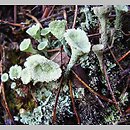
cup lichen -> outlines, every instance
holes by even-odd
[[[104,44],[104,47],[106,47],[108,38],[107,33],[107,19],[112,7],[111,5],[103,5],[105,6],[93,7],[94,13],[98,18],[98,19],[100,23],[99,33],[101,33],[100,44]]]
[[[34,55],[33,55],[27,58],[25,63],[24,64],[25,68],[26,68],[30,71],[32,80],[34,81],[34,84],[38,82],[46,82],[55,81],[61,76],[61,72],[62,72],[59,65],[56,63],[50,60],[49,60],[43,56],[42,56],[38,54]]]
[[[38,31],[39,29],[40,31],[40,25],[38,24],[34,25],[33,25],[28,29],[27,29],[26,33],[27,33],[31,36],[33,37],[36,36],[36,35]]]
[[[15,80],[15,79],[19,79],[21,75],[22,67],[17,65],[18,64],[15,65],[11,67],[10,67],[9,71],[9,75],[10,79]]]
[[[33,48],[31,42],[32,41],[28,38],[29,39],[25,39],[21,42],[20,47],[20,51],[33,53],[34,54],[38,52],[34,49]]]
[[[9,77],[7,73],[3,73],[1,76],[1,81],[4,82],[8,81]]]
[[[122,15],[123,13],[128,11],[128,6],[124,5],[114,5],[115,10],[116,14],[115,24],[115,28],[117,35],[116,37],[123,37],[121,36],[122,22]]]
[[[69,71],[73,66],[76,62],[81,55],[82,57],[82,55],[90,52],[91,45],[88,38],[86,34],[83,30],[79,29],[68,29],[64,35],[65,39],[70,47],[72,52],[71,58],[67,67],[67,71]]]
[[[39,44],[37,47],[38,51],[39,49],[40,51],[45,49],[45,48],[48,44],[48,40],[44,38]]]
[[[52,21],[49,25],[50,32],[58,39],[61,40],[63,38],[65,31],[65,27],[67,23],[65,20],[54,20],[56,21]]]
[[[101,71],[103,72],[103,53],[104,45],[102,44],[96,44],[98,45],[94,45],[92,48],[92,50],[96,55],[98,59]]]

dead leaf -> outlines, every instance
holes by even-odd
[[[58,52],[54,54],[50,59],[52,60],[61,66],[61,52]],[[68,56],[65,52],[62,52],[62,65],[66,66],[68,63],[70,58]]]

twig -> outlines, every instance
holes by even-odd
[[[15,23],[11,23],[7,21],[1,20],[0,19],[0,23],[8,24],[14,26],[21,27],[25,26],[23,24]]]
[[[63,76],[62,78],[61,76],[60,84],[56,97],[56,99],[53,111],[52,116],[52,124],[55,124],[56,122],[56,110],[58,102],[59,94],[60,96],[60,91],[62,87]]]
[[[130,34],[126,34],[123,30],[122,33],[122,34],[128,37],[130,36]]]
[[[60,48],[54,48],[56,49],[47,50],[47,52],[53,52],[60,51],[62,49]]]
[[[72,83],[70,79],[69,81],[69,85],[70,91],[70,95],[72,103],[74,113],[75,113],[78,125],[80,125],[80,120],[76,109],[73,95],[72,88]]]
[[[130,77],[128,77],[126,84],[126,86],[123,91],[121,95],[119,96],[122,97],[123,97],[126,91],[130,85],[129,82],[130,84]]]
[[[105,65],[104,64],[103,68],[105,76],[107,83],[107,87],[110,92],[111,95],[117,109],[120,113],[122,116],[122,113],[118,104],[115,97],[112,89],[110,84],[109,79],[107,74]]]
[[[14,124],[13,118],[8,107],[8,106],[5,95],[4,89],[4,85],[1,81],[1,83],[0,87],[3,99],[2,98],[2,103],[4,108],[12,122]]]
[[[75,28],[76,21],[78,8],[78,5],[75,5],[75,8],[74,19],[73,23],[72,28]]]
[[[51,7],[50,5],[46,5],[44,8],[42,18],[47,18],[50,11]]]
[[[31,90],[31,94],[36,106],[38,106],[38,102],[33,92]]]
[[[97,34],[89,34],[88,37],[93,37],[102,35],[99,33],[95,33]]]
[[[55,7],[55,6],[54,4],[48,15],[49,17],[51,15]]]
[[[106,98],[105,96],[101,95],[100,94],[96,92],[85,83],[72,69],[72,72],[79,81],[88,89],[91,93],[95,95],[108,102],[113,104],[114,102],[110,99]]]
[[[14,23],[16,23],[17,19],[17,5],[14,5]]]
[[[95,97],[99,103],[102,108],[106,108],[105,107],[102,102],[98,97],[98,96],[95,95]]]
[[[56,17],[59,16],[63,15],[63,12],[65,11],[60,11],[60,12],[47,17],[48,18],[45,18],[39,21],[42,23],[46,21]],[[70,16],[72,13],[72,11],[67,11],[67,12]]]
[[[0,90],[1,92],[0,93],[2,98],[1,101],[5,110],[12,122],[14,124],[13,118],[11,114],[7,103],[4,89],[4,85],[2,81],[0,85]],[[3,55],[5,55],[4,48],[3,49],[3,54],[1,54],[1,58],[0,67],[1,67],[0,69],[1,73],[0,71],[1,75],[3,73],[2,64],[2,58],[5,59],[2,57],[6,57]]]
[[[118,62],[122,61],[123,59],[127,57],[130,53],[130,49],[128,52],[124,54],[121,58],[118,59]]]
[[[61,54],[61,69],[63,69],[63,63],[62,56],[63,58],[62,54],[63,50],[63,46],[62,44],[60,52]]]
[[[67,14],[65,9],[64,8],[63,13],[64,18],[66,21],[67,22]],[[68,29],[67,23],[66,24],[66,29]]]
[[[52,18],[54,18],[58,16],[63,14],[63,11],[60,12],[53,15],[49,16],[48,17],[41,20],[40,21],[41,23],[46,21]]]
[[[35,22],[39,24],[41,28],[43,28],[41,24],[36,17],[30,14],[26,13],[26,17],[27,16],[33,19]]]
[[[112,56],[116,63],[122,71],[124,70],[117,60],[114,54],[108,44],[108,47]]]

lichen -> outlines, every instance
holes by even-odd
[[[31,36],[33,37],[36,36],[36,35],[38,31],[39,29],[40,31],[40,25],[38,24],[34,25],[32,25],[29,29],[28,28],[26,32]]]
[[[30,71],[32,80],[34,81],[34,84],[38,82],[45,82],[56,81],[61,76],[61,72],[62,72],[58,64],[50,60],[49,60],[43,56],[42,56],[38,54],[34,55],[33,55],[27,58],[25,63],[24,64],[25,67]]]
[[[128,6],[124,5],[114,5],[115,10],[116,14],[115,24],[116,34],[116,38],[121,37],[122,37],[121,31],[122,27],[122,15],[123,13],[128,11]]]
[[[93,51],[96,55],[98,59],[101,71],[103,72],[103,53],[104,45],[102,44],[96,44],[98,45],[94,45],[92,48]]]
[[[67,22],[64,20],[56,20],[51,22],[50,21],[49,27],[50,31],[57,39],[61,40],[62,39],[65,32],[65,27]]]
[[[106,47],[108,39],[107,30],[107,23],[108,19],[107,19],[112,7],[113,6],[108,5],[104,5],[104,6],[97,7],[93,7],[94,12],[96,16],[97,16],[100,23],[99,33],[101,33],[100,44],[104,44],[104,47]]]
[[[43,36],[47,35],[50,31],[50,29],[49,28],[45,28],[41,30],[41,35]]]
[[[20,114],[20,120],[23,124],[34,125],[38,125],[42,123],[42,116],[43,118],[42,110],[41,106],[36,107],[38,108],[34,108],[33,112],[27,111],[26,113],[26,111]]]
[[[8,81],[9,77],[7,73],[3,73],[1,76],[1,81],[4,82]]]
[[[48,44],[48,40],[46,39],[42,39],[42,40],[39,44],[37,48],[39,49],[37,50],[41,50],[40,51],[44,49],[45,49],[45,48]]]
[[[31,42],[32,41],[28,38],[29,39],[25,39],[21,42],[20,47],[20,51],[27,52],[34,53],[34,54],[38,52],[34,49],[33,48]]]
[[[28,84],[31,80],[31,74],[29,69],[25,68],[24,68],[21,73],[21,79],[23,84]]]
[[[13,81],[11,84],[11,89],[15,89],[16,85],[15,81],[14,83]]]
[[[91,45],[88,38],[86,34],[83,30],[79,29],[68,29],[64,35],[65,39],[71,48],[72,53],[71,58],[67,67],[68,72],[76,62],[79,57],[86,53],[89,53],[91,46]]]
[[[15,80],[15,79],[19,79],[21,75],[22,67],[17,65],[18,64],[15,65],[11,67],[10,67],[9,71],[9,75],[10,79]]]

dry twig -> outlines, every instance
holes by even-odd
[[[71,100],[72,102],[73,110],[75,114],[77,121],[78,125],[80,125],[80,120],[76,109],[73,95],[72,88],[72,83],[69,79],[69,83],[70,93]]]

